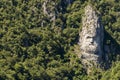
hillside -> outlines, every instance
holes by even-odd
[[[0,3],[0,80],[119,80],[120,78],[120,21],[120,0],[1,0]],[[103,25],[103,30],[98,31],[103,33],[98,34],[98,35],[104,34],[104,39],[98,45],[104,44],[98,49],[101,50],[105,53],[100,55],[102,59],[102,63],[97,65],[99,67],[92,66],[88,75],[88,69],[83,65],[82,58],[79,57],[77,52],[84,53],[80,48],[79,44],[80,35],[83,29],[83,19],[82,19],[85,15],[85,7],[90,4],[96,13],[96,16],[100,17],[101,23],[99,23]],[[97,38],[101,40],[102,37]]]

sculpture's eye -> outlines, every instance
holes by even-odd
[[[88,39],[86,40],[92,44],[94,43],[94,39],[93,41],[94,37],[89,36],[85,37]]]
[[[93,37],[87,36],[88,39],[91,38]]]

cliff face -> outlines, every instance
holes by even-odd
[[[48,0],[44,1],[44,2],[42,6],[43,8],[43,13],[49,17],[50,19],[50,21],[54,21],[55,19],[55,3],[53,1],[51,4],[51,0]],[[50,5],[52,6],[49,6]]]
[[[72,3],[74,1],[72,0],[66,0],[62,1],[62,0],[59,1],[55,0],[57,1],[48,0],[44,0],[42,5],[42,9],[43,13],[48,19],[50,22],[53,22],[53,26],[55,26],[55,21],[60,13],[64,13],[64,9],[66,9],[68,5]]]
[[[71,4],[73,0],[69,0],[61,1],[56,4],[56,2],[51,0],[45,0],[43,3],[42,7],[43,9],[43,13],[47,15],[50,19],[52,21],[56,20],[55,19],[55,17],[58,12],[57,11],[57,7],[60,6],[62,7],[60,8],[64,7],[60,5],[64,4],[67,5]]]
[[[103,27],[100,22],[99,18],[97,17],[96,13],[92,8],[92,7],[88,5],[88,6],[85,7],[85,14],[83,18],[82,19],[82,31],[80,33],[79,45],[80,45],[81,54],[79,54],[79,57],[83,58],[82,59],[83,64],[89,63],[93,62],[92,63],[96,64],[100,63],[102,59],[101,60],[103,52],[102,47],[103,47],[102,43],[103,45],[103,40],[104,32]]]

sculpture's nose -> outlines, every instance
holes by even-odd
[[[88,36],[87,39],[87,41],[90,43],[88,44],[93,44],[94,42],[94,41],[93,37]]]
[[[93,44],[94,41],[92,37],[90,40],[90,44]]]

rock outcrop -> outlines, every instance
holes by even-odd
[[[56,16],[55,9],[55,2],[53,2],[50,0],[45,0],[42,6],[43,8],[43,13],[48,16],[49,19],[50,17],[50,21],[55,21]],[[51,3],[51,4],[50,5],[50,3]],[[52,6],[52,7],[51,8],[51,6]]]
[[[64,9],[65,5],[68,5],[72,3],[74,1],[72,0],[62,0],[58,2],[59,1],[48,0],[44,0],[42,6],[42,8],[43,14],[47,17],[50,22],[54,22],[52,23],[53,25],[51,26],[55,26],[56,22],[55,24],[56,21],[55,21],[60,13],[64,13]],[[40,25],[43,25],[43,21],[42,24]],[[59,11],[58,9],[59,7]]]
[[[56,12],[56,10],[55,10],[57,6],[55,2],[51,0],[45,0],[43,3],[42,7],[43,9],[43,13],[47,15],[49,18],[50,16],[50,18],[52,21],[55,20]],[[61,1],[61,5],[62,3],[66,3],[68,5],[72,3],[74,1],[72,0],[64,0],[66,1]],[[62,8],[62,7],[61,6],[61,8]]]
[[[101,24],[100,19],[101,18],[97,17],[96,13],[90,5],[89,5],[85,7],[85,14],[82,19],[82,31],[80,33],[80,37],[79,42],[81,54],[80,52],[79,57],[81,57],[83,64],[86,64],[87,66],[91,66],[92,64],[97,65],[95,64],[100,64],[100,63],[102,60],[103,49],[101,48],[103,48],[103,44],[104,30],[102,25]]]

